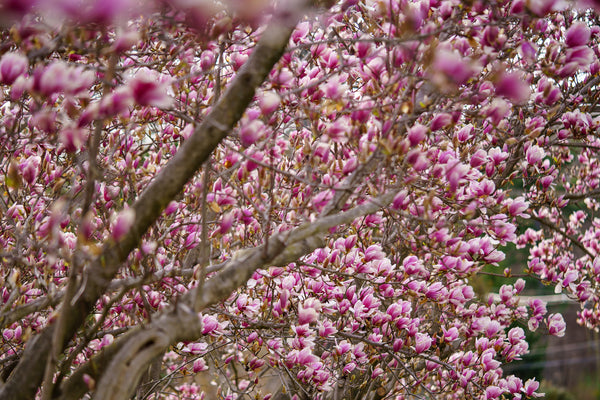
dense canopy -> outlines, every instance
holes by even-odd
[[[600,60],[600,24],[593,3],[546,0],[485,1],[423,0],[266,1],[217,0],[0,0],[0,250],[1,308],[0,399],[203,399],[524,399],[538,397],[539,382],[504,373],[502,367],[528,353],[527,330],[564,336],[565,322],[539,299],[522,300],[520,295],[540,282],[581,303],[579,322],[593,330],[600,326],[600,156]],[[504,278],[495,297],[473,288],[480,273]],[[507,249],[524,251],[527,261],[521,265],[506,265]]]

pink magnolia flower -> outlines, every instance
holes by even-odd
[[[22,327],[20,326],[15,327],[17,328],[11,329],[5,329],[2,334],[3,338],[8,341],[20,341],[22,334]]]
[[[347,78],[341,76],[334,78],[330,79],[324,84],[323,89],[324,92],[327,97],[333,100],[340,100],[342,97],[349,89],[348,85],[344,83]]]
[[[30,156],[22,163],[20,165],[22,172],[23,179],[30,185],[34,183],[38,176],[40,168],[41,160],[40,156]]]
[[[476,371],[472,369],[468,368],[465,368],[461,373],[459,377],[459,382],[462,387],[466,387],[467,385],[471,383],[476,374]]]
[[[256,370],[260,368],[265,365],[266,362],[262,359],[258,358],[254,358],[250,360],[249,366],[252,370]]]
[[[571,48],[566,51],[566,56],[565,61],[568,66],[574,64],[578,67],[586,67],[590,65],[594,60],[594,53],[592,49],[587,46],[578,46],[580,47]]]
[[[358,160],[356,156],[352,156],[352,157],[345,161],[343,165],[342,172],[345,176],[353,172],[357,168],[358,164]]]
[[[561,337],[565,335],[566,325],[562,316],[563,315],[556,313],[558,314],[550,314],[548,317],[547,322],[549,333],[554,336]]]
[[[195,355],[204,354],[208,348],[208,344],[203,342],[193,342],[188,344],[181,350],[184,352],[189,353]]]
[[[145,106],[152,106],[162,108],[166,108],[172,105],[173,100],[168,94],[168,83],[167,78],[147,69],[143,69],[139,71],[128,81],[127,86],[131,93],[133,98],[138,105]]]
[[[499,322],[495,320],[491,320],[486,324],[485,329],[485,333],[488,338],[492,338],[493,337],[501,330],[501,326]]]
[[[373,371],[371,375],[371,379],[375,379],[380,376],[384,374],[384,370],[382,368],[378,367],[376,367]]]
[[[585,23],[579,22],[575,22],[571,26],[567,31],[565,37],[565,42],[567,46],[572,48],[586,45],[590,39],[591,33],[590,29]]]
[[[325,321],[319,324],[319,330],[318,328],[319,336],[323,337],[327,337],[336,333],[338,331],[330,320],[325,320]]]
[[[442,327],[444,340],[448,342],[451,342],[457,339],[459,335],[459,330],[455,327],[451,327],[450,329],[446,330],[446,329]]]
[[[397,210],[401,210],[399,209],[405,210],[407,209],[409,204],[410,204],[410,197],[408,196],[408,192],[405,188],[396,194],[396,195],[393,200],[392,205],[392,209]]]
[[[519,327],[515,327],[510,330],[508,334],[508,337],[510,344],[515,345],[524,340],[525,338],[525,334],[523,329]]]
[[[412,164],[413,168],[417,171],[423,171],[429,167],[429,161],[424,153],[419,149],[415,148],[406,155],[406,159],[408,163]]]
[[[95,76],[93,72],[85,69],[80,66],[75,67],[63,61],[56,61],[49,65],[40,72],[36,71],[34,88],[37,88],[44,96],[50,96],[56,93],[63,93],[75,96],[80,94],[91,86],[95,80]]]
[[[0,81],[5,84],[12,85],[16,81],[18,77],[22,76],[26,72],[29,63],[27,57],[21,54],[17,53],[13,53],[9,52],[4,54],[0,60]]]
[[[529,9],[535,14],[541,17],[549,13],[555,9],[556,4],[559,0],[530,0],[526,2]]]
[[[500,361],[494,359],[496,352],[492,346],[483,351],[480,361],[483,366],[485,371],[495,370],[500,367],[501,363]],[[479,340],[483,343],[484,341]],[[486,346],[481,345],[484,347]]]
[[[474,126],[471,124],[467,124],[458,130],[455,134],[456,139],[461,142],[465,142],[472,138],[474,133]]]
[[[326,206],[333,197],[333,192],[330,190],[327,190],[320,192],[313,197],[311,202],[316,211],[320,211]]]
[[[218,233],[222,235],[226,234],[231,228],[233,226],[234,218],[234,214],[231,212],[224,214],[219,224],[219,226]]]
[[[216,331],[219,327],[219,325],[218,321],[215,316],[209,315],[205,315],[203,316],[202,317],[202,334],[205,335],[210,334]]]
[[[116,242],[122,238],[126,235],[133,224],[135,220],[135,211],[131,208],[126,208],[116,215],[114,223],[111,232],[111,236]]]
[[[346,364],[343,369],[343,374],[346,375],[352,372],[356,367],[356,363],[352,362],[351,362],[347,364]]]
[[[514,394],[520,392],[523,386],[523,384],[520,378],[518,378],[513,375],[506,377],[506,387],[511,394]]]
[[[538,50],[536,45],[528,41],[523,41],[520,46],[519,49],[519,53],[523,59],[530,63],[534,62],[536,55]]]
[[[530,98],[531,91],[527,82],[521,74],[514,72],[502,74],[495,86],[497,95],[505,97],[509,100],[517,104],[525,103]]]
[[[513,216],[528,217],[526,218],[530,217],[524,212],[529,208],[529,203],[521,196],[519,196],[511,201],[509,204],[508,209],[509,214]]]
[[[415,339],[415,351],[420,354],[426,351],[430,348],[433,343],[433,340],[428,334],[420,332],[416,334]]]
[[[119,87],[113,91],[107,96],[103,97],[100,103],[99,109],[101,114],[110,117],[120,115],[124,115],[128,113],[130,107],[134,105],[134,100],[131,91],[126,87]]]
[[[510,11],[511,14],[520,14],[524,11],[525,7],[525,0],[513,0],[511,4]]]
[[[127,18],[134,13],[138,15],[144,12],[142,5],[132,0],[88,0],[83,3],[78,0],[55,0],[45,7],[45,11],[53,14],[57,17],[70,19],[70,20],[80,24],[86,24],[91,23],[103,25],[107,25]]]
[[[526,381],[522,390],[524,392],[526,396],[531,397],[541,397],[541,394],[538,394],[534,392],[539,388],[539,382],[538,382],[533,379],[530,379]]]
[[[543,159],[545,155],[545,151],[540,147],[536,145],[533,145],[528,148],[526,152],[526,156],[527,162],[531,165],[537,165]]]
[[[262,94],[262,95],[259,99],[259,105],[262,115],[268,115],[275,111],[279,106],[281,99],[279,95],[274,92],[270,91]]]
[[[301,41],[307,34],[310,28],[310,23],[306,21],[305,21],[298,24],[295,29],[291,36],[291,40],[295,43],[297,43]]]
[[[488,386],[486,389],[485,398],[486,400],[497,399],[501,396],[500,395],[504,392],[504,390],[497,386]]]
[[[254,120],[241,127],[239,134],[241,143],[245,147],[249,147],[260,139],[264,136],[264,126],[260,120]]]
[[[119,53],[125,52],[134,46],[140,40],[140,36],[138,31],[134,30],[122,30],[117,32],[117,35],[113,44],[111,48],[114,52]]]
[[[342,355],[348,352],[352,349],[352,344],[345,340],[342,340],[336,347],[336,352],[338,355]]]
[[[23,75],[20,75],[13,84],[10,91],[10,98],[13,100],[17,100],[27,91],[31,90],[33,86],[33,79],[27,78]]]
[[[434,131],[445,128],[446,127],[452,122],[452,115],[451,115],[447,113],[440,113],[435,115],[431,121],[430,126],[431,130]]]
[[[307,347],[305,347],[297,353],[296,360],[297,363],[302,365],[307,366],[311,365],[313,363],[318,362],[319,358],[317,356],[313,354],[311,348]]]
[[[460,162],[456,161],[457,162],[451,162],[447,165],[446,170],[446,178],[450,186],[450,189],[453,193],[457,189],[460,183],[469,171],[469,166],[465,165]]]
[[[481,149],[478,149],[471,157],[470,162],[470,166],[474,168],[478,167],[485,163],[485,162],[487,158],[487,154],[485,150]]]
[[[488,117],[494,125],[499,124],[501,120],[505,118],[511,110],[511,104],[504,100],[499,98],[494,98],[489,106],[485,107],[483,111],[486,117]]]
[[[299,324],[303,325],[304,324],[309,324],[317,321],[318,315],[317,309],[310,307],[305,308],[304,304],[299,306],[298,315],[298,320]]]
[[[67,152],[72,153],[76,152],[80,150],[87,139],[87,132],[82,129],[70,127],[67,127],[60,132],[59,136],[62,143],[63,147]]]
[[[325,132],[330,139],[335,142],[341,143],[345,143],[348,139],[349,134],[351,131],[351,127],[350,122],[348,117],[342,117],[337,119],[332,123],[328,124],[325,130]]]
[[[509,157],[509,154],[498,147],[494,147],[488,151],[488,155],[491,160],[493,161],[494,165],[498,165],[500,164]]]
[[[428,131],[427,127],[421,124],[417,123],[408,130],[408,138],[411,146],[415,146],[422,142],[426,137]]]
[[[446,48],[437,50],[433,66],[434,73],[442,73],[448,79],[458,85],[465,84],[478,70],[477,65],[471,60],[462,56],[456,51]]]
[[[197,372],[203,371],[208,369],[208,367],[206,364],[206,363],[203,358],[199,358],[194,361],[192,370],[193,370],[194,373],[199,373]]]
[[[521,293],[525,287],[525,285],[526,283],[524,279],[520,278],[515,282],[514,287],[517,293]]]
[[[568,77],[573,75],[580,69],[580,65],[576,62],[571,62],[566,64],[556,72],[562,78]]]

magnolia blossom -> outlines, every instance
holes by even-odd
[[[426,126],[420,124],[416,124],[408,130],[408,138],[410,142],[411,146],[415,146],[422,142],[426,137],[427,132],[428,130]]]
[[[585,23],[577,22],[572,24],[569,28],[566,33],[565,40],[566,45],[572,48],[586,45],[590,39],[591,32],[589,27]]]
[[[550,314],[547,320],[548,326],[548,330],[551,335],[561,337],[565,335],[566,325],[563,318],[561,314]]]
[[[168,399],[268,398],[281,389],[264,382],[265,377],[284,375],[284,385],[302,397],[329,400],[359,388],[401,399],[411,393],[432,393],[435,398],[520,399],[536,397],[539,384],[507,373],[511,363],[529,352],[528,331],[564,336],[565,320],[547,309],[513,273],[547,284],[585,305],[577,315],[581,325],[599,328],[600,222],[594,218],[600,208],[599,118],[594,109],[600,35],[596,15],[569,2],[538,0],[461,4],[456,1],[347,0],[334,2],[212,0],[77,0],[27,1],[0,0],[0,22],[5,30],[0,70],[0,168],[0,231],[3,358],[18,361],[19,376],[3,381],[0,396],[31,398],[52,391],[52,376],[64,376],[59,389],[73,385],[78,398],[110,397],[118,391]],[[114,378],[123,370],[147,370],[151,360],[121,356],[158,331],[160,346],[172,349],[153,365],[160,366],[159,380],[147,386]],[[477,296],[473,284],[481,272],[497,275],[496,296]],[[58,348],[48,340],[57,324],[66,330]],[[74,296],[60,297],[70,283],[81,283]],[[507,248],[520,253],[510,266],[504,261]],[[70,354],[57,368],[47,355]],[[77,336],[91,326],[98,338]],[[99,351],[106,362],[95,365]]]
[[[113,227],[111,233],[112,238],[117,241],[124,237],[129,231],[135,220],[135,211],[131,208],[126,208],[117,214],[114,218],[114,222]]]
[[[514,73],[509,73],[503,74],[496,84],[496,94],[507,98],[517,104],[525,103],[529,98],[531,91],[527,82],[521,74],[513,72]]]
[[[501,394],[505,391],[504,390],[497,386],[490,386],[486,388],[485,397],[486,400],[496,399],[500,398]]]
[[[462,56],[457,52],[446,48],[437,50],[434,63],[435,75],[433,76],[439,76],[436,72],[443,72],[448,80],[458,85],[461,85],[465,83],[474,75],[477,70],[477,66],[474,61]]]
[[[264,136],[264,125],[258,120],[253,120],[241,128],[239,133],[241,142],[244,147],[249,147],[260,139]]]
[[[277,93],[271,92],[265,92],[259,99],[259,104],[261,111],[264,115],[268,115],[275,111],[279,105],[281,101],[280,97]]]
[[[536,145],[533,145],[528,148],[526,152],[526,156],[527,162],[531,165],[537,165],[544,158],[545,154],[544,150],[540,147]]]
[[[422,353],[429,349],[433,343],[433,339],[428,335],[424,333],[417,333],[415,337],[415,351],[418,353]]]
[[[58,93],[64,93],[68,95],[80,95],[92,85],[95,79],[93,72],[84,70],[81,66],[75,66],[60,62],[53,62],[42,70],[38,69],[35,75],[35,79],[34,88],[38,88],[42,94],[49,96]]]
[[[0,81],[5,84],[11,85],[21,76],[26,72],[29,63],[27,57],[21,54],[8,52],[4,54],[0,60]]]
[[[127,86],[133,98],[138,105],[145,106],[152,106],[162,108],[166,108],[172,105],[173,100],[168,94],[168,79],[147,69],[142,69],[129,79]]]

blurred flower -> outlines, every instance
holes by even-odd
[[[168,77],[158,74],[155,72],[148,69],[142,69],[135,74],[128,82],[128,87],[131,92],[133,98],[138,105],[145,106],[152,106],[162,108],[166,108],[172,106],[173,100],[168,94]]]
[[[245,147],[249,147],[260,139],[264,134],[264,126],[261,121],[257,120],[253,120],[248,123],[243,125],[240,129],[239,134],[241,143]]]
[[[587,44],[590,38],[591,34],[590,28],[585,24],[581,22],[575,22],[567,31],[565,37],[565,42],[567,46],[572,48],[574,47],[583,46]]]
[[[270,91],[262,94],[262,95],[259,99],[259,105],[262,115],[268,115],[275,111],[278,107],[281,101],[280,96],[274,92]]]
[[[126,208],[119,213],[116,217],[111,231],[111,236],[116,242],[122,238],[126,235],[133,224],[135,220],[135,211],[131,208]]]
[[[478,71],[478,67],[473,60],[462,56],[456,51],[445,48],[440,48],[436,53],[432,71],[435,80],[443,84],[443,80],[440,80],[440,72],[448,80],[458,85],[465,84]]]
[[[520,104],[524,103],[528,100],[531,93],[529,86],[521,74],[514,72],[509,73],[504,73],[496,83],[496,94],[505,97],[512,102],[516,104]]]
[[[413,147],[422,142],[426,137],[427,131],[428,133],[428,128],[425,126],[421,124],[417,123],[408,130],[408,138],[410,143]]]
[[[18,78],[26,72],[28,65],[28,59],[24,55],[17,53],[5,53],[0,60],[0,81],[5,84],[10,85],[14,83]]]

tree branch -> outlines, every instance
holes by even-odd
[[[562,236],[570,241],[592,259],[596,258],[577,238],[572,235],[570,235],[558,226],[545,219],[532,214],[529,214],[532,220],[534,220],[538,222],[556,232],[562,235]]]
[[[224,269],[213,276],[202,285],[184,294],[176,305],[152,318],[152,322],[144,328],[128,333],[126,338],[120,338],[106,348],[75,372],[72,377],[61,384],[59,400],[72,400],[80,398],[89,390],[83,379],[84,373],[95,379],[100,378],[101,395],[97,392],[94,399],[120,399],[128,397],[110,397],[125,395],[135,388],[143,370],[148,364],[138,365],[140,361],[149,360],[167,350],[169,346],[181,341],[197,340],[202,334],[202,325],[197,313],[212,305],[227,299],[236,289],[245,284],[256,270],[270,266],[281,266],[298,260],[303,256],[324,245],[323,238],[330,228],[350,223],[356,219],[375,212],[393,201],[396,192],[390,192],[344,212],[323,217],[313,222],[305,224],[291,231],[272,235],[269,239],[269,244],[239,251],[226,263]],[[127,376],[127,380],[122,380],[121,376]]]

